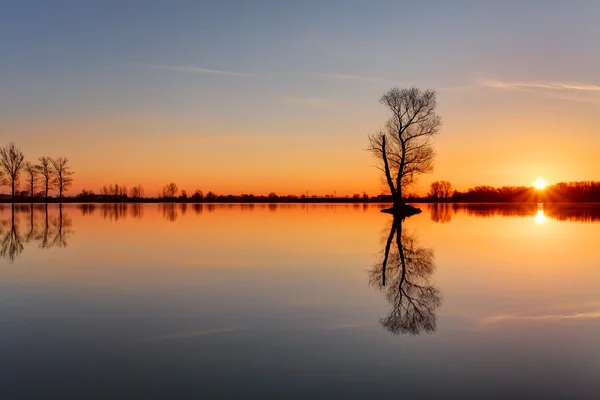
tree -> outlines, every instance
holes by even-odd
[[[430,192],[427,194],[430,198],[435,200],[440,199],[448,199],[452,196],[453,192],[451,183],[447,181],[436,181],[431,183],[430,188]]]
[[[137,185],[130,189],[130,197],[137,200],[141,199],[144,193],[144,189],[143,189],[142,185]]]
[[[175,183],[171,182],[163,187],[161,194],[161,197],[167,199],[171,199],[175,198],[178,192],[178,187]]]
[[[27,190],[29,193],[31,199],[33,199],[34,198],[36,178],[38,173],[38,170],[35,165],[31,164],[29,161],[24,163],[24,170],[27,176],[27,183],[28,185]]]
[[[44,186],[45,199],[48,200],[48,193],[50,188],[52,188],[54,176],[54,171],[52,167],[52,163],[50,158],[43,156],[38,159],[40,163],[36,167],[38,171],[41,176]]]
[[[188,200],[188,196],[186,190],[181,190],[181,193],[179,197],[179,200],[183,201],[187,201]]]
[[[382,96],[379,102],[388,108],[390,115],[383,130],[377,133],[369,135],[369,151],[382,162],[380,168],[384,173],[385,179],[393,199],[395,210],[405,206],[402,197],[403,190],[415,182],[419,174],[432,172],[434,155],[433,140],[440,130],[442,125],[442,120],[436,113],[436,92],[432,90],[422,91],[415,87],[400,89],[395,87],[391,89]]]
[[[440,186],[442,197],[442,198],[447,199],[451,197],[453,192],[451,183],[447,181],[440,181]]]
[[[12,142],[5,147],[0,148],[0,163],[7,176],[6,179],[7,183],[11,188],[12,199],[14,202],[15,195],[15,191],[18,187],[19,181],[19,175],[24,165],[24,155],[16,145]]]
[[[441,196],[441,192],[440,183],[439,181],[435,181],[430,184],[430,190],[428,195],[431,199],[436,200],[440,198]]]
[[[64,190],[65,191],[72,186],[73,180],[72,176],[74,173],[68,165],[68,159],[65,157],[58,157],[60,158],[50,160],[55,171],[53,182],[57,188],[59,192],[59,199],[62,199]]]
[[[191,200],[196,201],[201,201],[204,197],[203,193],[201,190],[197,189],[196,190],[192,196],[190,198]]]

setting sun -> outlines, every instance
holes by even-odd
[[[542,178],[537,178],[534,182],[534,184],[535,188],[540,189],[544,189],[547,185],[547,181]]]

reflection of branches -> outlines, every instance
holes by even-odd
[[[430,217],[433,222],[440,223],[445,223],[450,222],[452,218],[452,214],[451,207],[446,203],[431,203],[428,205],[430,213]]]
[[[59,205],[58,214],[50,217],[47,203],[42,208],[32,205],[22,205],[12,208],[10,218],[5,220],[0,220],[0,257],[8,258],[11,263],[21,254],[24,249],[24,245],[33,241],[39,241],[39,248],[48,249],[54,247],[66,247],[68,239],[73,232],[71,219],[63,212],[62,204]],[[28,213],[29,225],[28,232],[22,235],[19,230],[20,220],[17,215],[20,213]],[[38,215],[40,210],[42,210],[43,216],[43,220],[40,227]]]
[[[102,217],[105,219],[113,220],[116,222],[127,217],[128,208],[128,204],[124,203],[107,203],[102,205]]]
[[[36,232],[34,222],[34,207],[32,203],[29,212],[30,216],[29,221],[29,231],[25,237],[24,239],[25,243],[28,243],[35,238],[36,234]]]
[[[163,217],[167,219],[167,220],[171,222],[175,222],[178,217],[178,214],[174,204],[172,203],[164,203],[160,205],[163,213]]]
[[[57,247],[62,248],[67,246],[67,240],[72,232],[72,222],[70,218],[66,215],[63,216],[62,207],[62,203],[59,206],[59,214],[57,218],[52,221],[52,223],[54,230],[54,236],[51,241],[49,247]]]
[[[131,216],[136,219],[142,219],[143,215],[143,208],[141,204],[139,203],[133,203],[132,205]]]
[[[440,290],[430,284],[430,278],[435,268],[433,250],[419,247],[415,236],[404,232],[402,228],[402,219],[395,218],[388,236],[383,254],[383,262],[374,266],[371,271],[370,282],[373,286],[379,287],[385,294],[392,307],[389,315],[381,319],[380,323],[393,334],[408,333],[416,335],[424,331],[429,333],[436,330],[436,310],[441,304],[441,295]],[[396,240],[394,247],[394,236]]]
[[[2,221],[0,228],[1,241],[0,244],[0,257],[8,258],[9,262],[13,262],[22,252],[24,248],[18,229],[18,220],[15,219],[15,211],[13,206],[11,213],[11,217],[10,221]]]
[[[90,215],[94,214],[96,207],[96,205],[92,203],[82,203],[84,204],[80,204],[79,207],[83,216]]]

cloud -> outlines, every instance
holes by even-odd
[[[320,77],[330,79],[348,81],[359,81],[373,83],[382,83],[386,81],[378,78],[367,77],[348,74],[332,73],[324,73],[319,75]]]
[[[529,89],[562,90],[594,92],[600,92],[600,85],[572,82],[548,81],[534,81],[530,82],[524,81],[502,81],[484,77],[480,77],[478,81],[479,85],[485,87],[501,89]]]
[[[499,323],[507,321],[549,321],[572,320],[600,319],[600,311],[592,311],[590,312],[563,314],[526,315],[500,315],[486,318],[481,321],[482,324],[490,324]]]
[[[209,74],[225,76],[231,76],[238,77],[251,76],[251,74],[247,73],[211,69],[192,66],[181,66],[163,65],[145,64],[146,67],[151,68],[169,71],[173,71],[190,73],[203,74]]]

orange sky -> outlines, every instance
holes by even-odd
[[[201,116],[180,119],[151,115],[94,114],[77,117],[41,117],[0,121],[0,137],[14,139],[30,160],[42,155],[68,157],[76,173],[74,185],[70,193],[77,193],[84,188],[98,191],[103,184],[118,183],[132,186],[139,183],[145,187],[146,195],[154,195],[166,183],[173,181],[189,193],[197,189],[222,193],[295,193],[350,195],[364,191],[371,195],[379,194],[382,188],[373,157],[366,150],[368,133],[379,129],[385,120],[385,109],[377,103],[377,96],[348,103],[343,107],[331,106],[326,109],[308,110],[300,117],[273,115],[264,126],[257,117],[246,124],[227,120],[221,125],[207,123]],[[600,103],[568,100],[552,97],[544,90],[518,90],[489,88],[474,84],[470,87],[439,92],[439,112],[444,120],[444,126],[435,146],[437,154],[434,173],[421,178],[413,190],[424,194],[432,180],[449,180],[458,190],[477,185],[530,185],[539,175],[550,182],[600,179],[600,166],[595,149],[599,148]],[[285,135],[278,134],[284,128]]]

